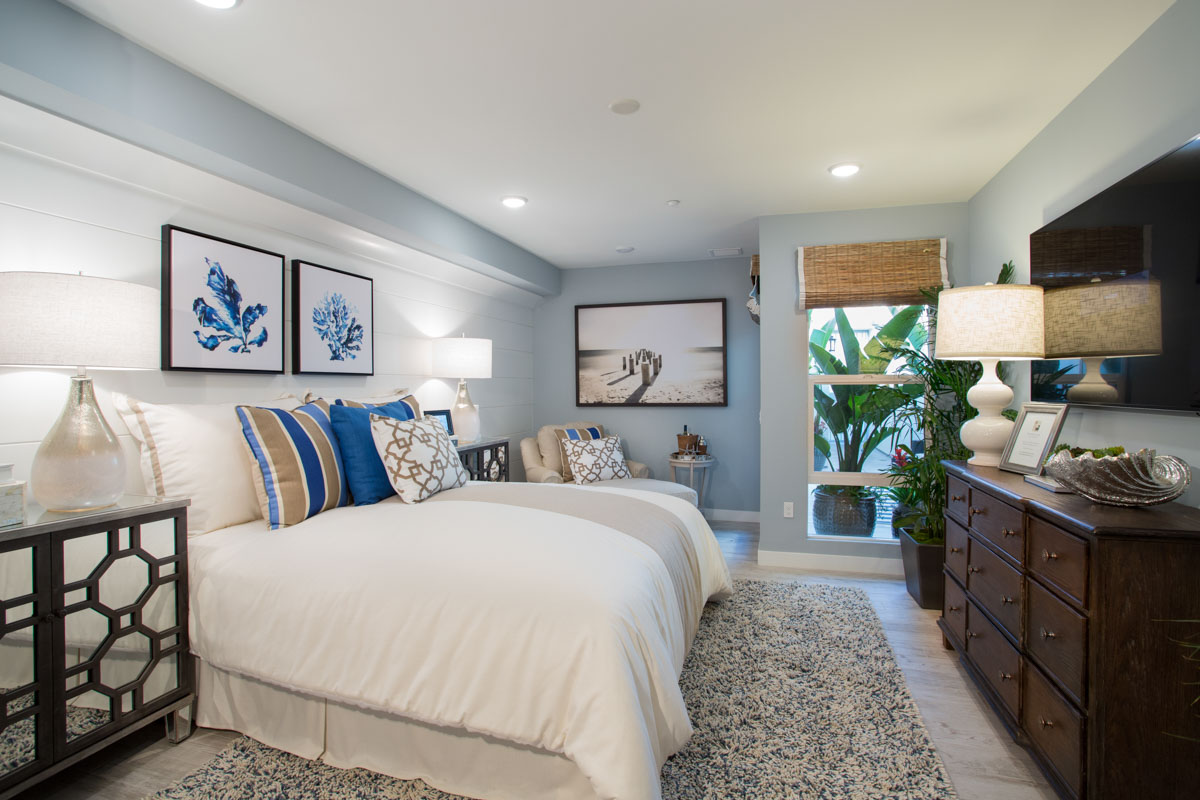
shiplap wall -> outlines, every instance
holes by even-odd
[[[74,272],[160,286],[160,226],[167,222],[282,253],[294,257],[372,277],[375,295],[375,376],[369,377],[210,374],[154,371],[99,371],[92,373],[102,409],[127,450],[129,490],[143,490],[134,443],[111,404],[109,394],[115,390],[155,403],[255,402],[312,389],[325,396],[366,397],[403,387],[411,388],[424,408],[448,408],[454,396],[454,381],[430,377],[430,338],[462,334],[493,339],[493,379],[471,381],[471,395],[480,409],[483,434],[512,439],[513,477],[522,477],[517,441],[531,429],[533,324],[532,309],[538,298],[500,286],[493,295],[415,273],[428,268],[429,256],[386,247],[378,258],[352,255],[322,242],[324,219],[304,228],[306,214],[261,195],[248,204],[244,187],[212,187],[219,179],[197,173],[194,182],[173,177],[165,192],[163,179],[152,177],[141,183],[128,180],[129,170],[112,170],[119,178],[64,162],[61,151],[53,158],[0,140],[0,270]],[[0,463],[14,463],[17,477],[26,480],[35,450],[64,405],[71,369],[0,369]],[[130,153],[151,168],[157,156]],[[245,216],[245,208],[262,208],[259,218]],[[227,207],[218,201],[226,189],[231,202]],[[291,364],[290,340],[285,347],[286,364]],[[191,169],[170,163],[172,173]],[[238,218],[228,216],[228,208],[239,209]],[[285,295],[290,299],[290,275]]]

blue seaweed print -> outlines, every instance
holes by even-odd
[[[362,346],[364,329],[356,317],[358,310],[356,306],[349,302],[339,293],[326,292],[320,304],[314,307],[312,314],[313,329],[330,349],[330,361],[343,361],[355,359]]]
[[[193,301],[193,310],[201,327],[216,330],[214,334],[206,336],[199,330],[194,331],[198,343],[208,351],[214,351],[225,342],[230,342],[229,353],[249,353],[252,347],[262,347],[269,337],[265,325],[251,338],[251,330],[254,324],[268,313],[267,305],[254,304],[241,311],[242,298],[236,282],[224,272],[219,262],[204,258],[209,267],[206,284],[213,298],[215,307],[208,304],[202,296]]]

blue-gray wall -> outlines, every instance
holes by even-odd
[[[760,551],[804,553],[825,556],[854,556],[890,559],[899,558],[898,548],[890,542],[809,540],[806,515],[808,486],[805,468],[811,425],[807,421],[807,318],[799,303],[796,254],[798,246],[947,237],[951,281],[964,273],[968,238],[966,203],[764,217],[759,220],[760,252],[763,287],[761,366],[762,426],[761,461],[761,528]],[[783,518],[783,502],[794,502],[797,515],[790,519]]]
[[[1087,198],[1200,133],[1200,1],[1180,0],[1141,36],[984,187],[969,203],[970,269],[961,282],[978,284],[988,279],[994,264],[1014,257],[1024,279],[1028,281],[1028,234]],[[1121,443],[1129,447],[1150,447],[1185,458],[1195,470],[1200,469],[1200,418],[1188,416],[1072,409],[1059,439],[1087,444]],[[1200,481],[1195,481],[1183,502],[1200,506]]]
[[[562,293],[537,307],[534,317],[534,426],[580,419],[598,422],[622,437],[628,457],[649,464],[655,478],[670,479],[666,455],[675,449],[675,435],[686,423],[691,431],[704,434],[716,459],[704,505],[715,509],[757,511],[759,494],[759,330],[744,307],[749,289],[749,258],[724,260],[563,270]],[[726,297],[728,407],[580,408],[575,405],[574,336],[574,308],[578,304],[676,300]]]

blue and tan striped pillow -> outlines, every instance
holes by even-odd
[[[604,438],[604,430],[602,425],[584,428],[563,428],[555,429],[554,432],[559,444],[563,477],[565,482],[572,482],[574,478],[568,458],[565,442],[569,440],[578,441],[586,441]]]
[[[237,412],[250,456],[257,494],[263,514],[273,529],[295,524],[324,511],[347,504],[349,499],[345,474],[336,438],[331,425],[327,402],[318,400],[291,411],[238,405]]]
[[[378,402],[374,400],[362,401],[348,400],[340,398],[335,400],[336,405],[362,409],[369,409],[385,405],[391,405],[395,403],[401,403],[407,406],[411,413],[410,419],[421,419],[422,415],[419,403],[413,395],[409,394],[389,400]]]

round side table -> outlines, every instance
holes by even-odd
[[[670,454],[668,460],[672,470],[672,478],[673,482],[679,482],[679,468],[687,469],[687,485],[697,492],[697,504],[699,508],[703,508],[703,501],[704,493],[708,479],[708,469],[715,463],[715,459],[712,455],[699,456],[694,459],[684,459]],[[697,471],[699,471],[699,483],[697,484]]]

